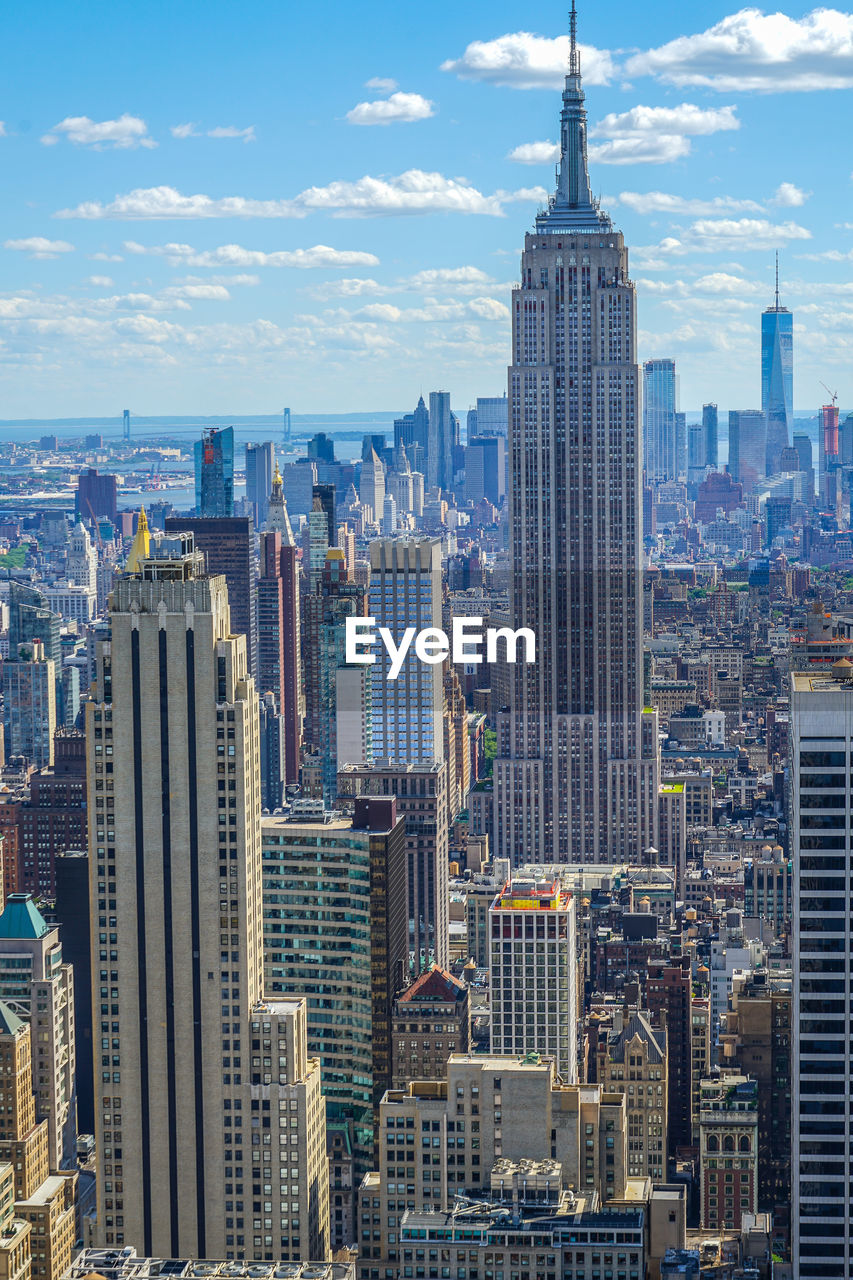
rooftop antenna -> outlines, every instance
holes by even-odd
[[[580,75],[579,53],[577,47],[576,34],[577,20],[575,0],[572,0],[570,12],[570,50],[569,75],[576,76]]]
[[[779,301],[779,252],[777,249],[775,256],[775,308],[778,312],[780,308]]]

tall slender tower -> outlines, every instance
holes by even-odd
[[[790,445],[793,427],[793,313],[779,303],[779,264],[777,252],[775,304],[764,311],[761,318],[761,363],[762,409],[766,423],[766,474],[777,473],[782,450]]]
[[[292,1041],[305,1042],[304,1009],[291,1002],[261,1002],[263,982],[258,704],[248,667],[246,637],[232,630],[225,577],[207,573],[191,532],[151,539],[147,556],[117,581],[111,597],[110,638],[99,646],[95,695],[87,705],[90,877],[93,1004],[102,1051],[96,1085],[98,1243],[164,1256],[274,1259],[327,1256],[328,1186],[319,1068]],[[252,1131],[262,1108],[271,1141],[248,1149],[235,1139]],[[256,1228],[248,1207],[265,1197],[275,1207],[263,1229]]]
[[[658,776],[655,716],[642,706],[641,459],[639,373],[636,356],[636,298],[623,237],[592,198],[587,167],[586,122],[572,4],[570,64],[563,97],[557,190],[525,239],[519,286],[513,292],[512,364],[509,369],[510,534],[513,569],[511,600],[513,626],[531,628],[537,638],[536,663],[511,666],[511,711],[501,722],[495,774],[495,836],[500,855],[515,861],[605,861],[636,857],[655,840]]]

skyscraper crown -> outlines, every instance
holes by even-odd
[[[553,232],[610,229],[610,220],[599,208],[592,195],[589,181],[587,151],[587,126],[580,68],[580,53],[577,45],[575,0],[572,0],[570,15],[570,43],[569,66],[562,98],[563,104],[560,120],[560,158],[557,170],[557,184],[555,194],[550,198],[547,210],[538,215],[535,226],[538,232]]]

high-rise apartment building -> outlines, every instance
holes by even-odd
[[[558,881],[535,881],[515,877],[498,894],[490,910],[490,967],[491,1049],[496,1055],[519,1056],[533,1052],[549,1055],[565,1084],[577,1081],[577,1030],[578,1008],[577,975],[576,904],[573,894],[563,889]]]
[[[363,1280],[374,1280],[378,1276],[404,1274],[398,1231],[405,1210],[448,1210],[458,1195],[478,1200],[491,1188],[494,1168],[504,1162],[553,1160],[552,1173],[562,1187],[572,1187],[577,1195],[598,1194],[602,1203],[625,1194],[627,1125],[625,1099],[596,1085],[561,1084],[549,1058],[452,1055],[444,1081],[412,1081],[405,1089],[389,1091],[381,1102],[378,1148],[379,1166],[361,1185],[361,1208],[373,1210],[367,1222],[362,1215],[359,1273]],[[422,1158],[405,1159],[413,1145]]]
[[[282,717],[282,776],[286,784],[298,783],[299,776],[299,752],[302,728],[302,680],[300,646],[300,618],[299,569],[296,550],[285,508],[284,531],[275,530],[261,534],[260,572],[257,584],[258,662],[258,690],[262,696],[269,692],[273,694],[277,716]],[[279,477],[273,486],[273,502],[282,489]]]
[[[705,465],[716,470],[718,463],[718,405],[712,402],[703,405],[702,412],[702,421],[705,443]]]
[[[449,962],[448,776],[446,762],[429,762],[410,764],[375,763],[367,766],[347,765],[338,777],[339,793],[343,796],[363,796],[396,797],[398,812],[405,818],[410,962],[416,975],[434,963],[445,969]]]
[[[643,363],[643,454],[646,473],[649,480],[655,482],[663,482],[678,478],[676,427],[677,401],[677,387],[675,363],[672,359],[650,359]]]
[[[233,630],[225,577],[208,573],[190,531],[151,539],[147,554],[117,581],[111,598],[110,639],[99,646],[94,697],[87,705],[88,791],[94,797],[102,784],[108,806],[89,809],[90,891],[94,1010],[101,1053],[96,1060],[97,1212],[99,1242],[110,1247],[130,1244],[159,1255],[264,1260],[328,1256],[328,1188],[324,1111],[317,1063],[307,1056],[305,1007],[300,1001],[264,1001],[258,700],[248,669],[246,638]]]
[[[31,776],[29,799],[21,802],[19,809],[17,859],[17,888],[51,900],[56,897],[55,864],[57,856],[67,849],[86,849],[86,756],[84,735],[76,731],[58,731],[54,735],[54,766],[39,770]]]
[[[14,659],[4,660],[0,666],[0,686],[3,696],[3,717],[6,755],[23,755],[37,770],[51,766],[54,758],[54,735],[56,728],[56,670],[54,661],[46,655],[44,646],[40,640],[34,639],[30,644],[19,646]]]
[[[420,661],[412,644],[395,680],[390,678],[391,659],[387,647],[374,648],[376,661],[371,668],[372,680],[371,717],[373,760],[401,764],[443,759],[443,716],[444,704],[442,664]],[[368,601],[368,615],[376,619],[376,627],[387,627],[398,646],[408,627],[416,631],[442,626],[441,593],[441,545],[439,539],[382,539],[370,543],[371,574]]]
[[[777,253],[775,303],[763,312],[761,318],[761,368],[762,410],[766,423],[766,474],[779,472],[779,461],[782,450],[790,445],[793,427],[793,313],[780,305],[779,292],[778,257]]]
[[[0,1117],[0,1168],[14,1171],[14,1182],[2,1190],[14,1193],[14,1217],[29,1225],[29,1267],[26,1274],[33,1280],[61,1280],[71,1263],[76,1237],[77,1171],[49,1172],[47,1129],[46,1121],[37,1122],[33,1087],[31,1053],[32,1034],[30,1026],[19,1018],[8,1005],[0,1000],[0,1072],[4,1103]],[[10,1280],[15,1271],[3,1266],[6,1238],[15,1232],[7,1220],[0,1236],[0,1270]],[[4,1196],[1,1214],[6,1218],[9,1202]]]
[[[46,1121],[48,1135],[47,1160],[51,1171],[74,1167],[76,1155],[76,1107],[75,1103],[76,1045],[73,974],[70,964],[65,962],[58,928],[46,924],[29,894],[13,894],[8,899],[0,920],[0,999],[10,1003],[28,1020],[33,1034],[33,1086],[37,1118]]]
[[[88,468],[80,473],[75,496],[75,515],[86,521],[94,521],[101,517],[106,517],[115,524],[117,517],[117,483],[116,476],[112,474],[99,474],[96,468]]]
[[[739,1232],[746,1215],[754,1215],[757,1210],[758,1134],[758,1088],[755,1080],[735,1072],[725,1072],[702,1080],[700,1086],[699,1132],[700,1160],[700,1224],[703,1229]]]
[[[195,502],[196,512],[199,517],[210,518],[222,518],[234,516],[234,433],[233,426],[219,430],[211,428],[204,431],[202,439],[194,443]]]
[[[767,420],[765,414],[758,410],[728,410],[729,440],[728,470],[732,477],[743,485],[745,494],[750,494],[766,471],[767,437]]]
[[[853,1157],[848,1139],[852,1105],[846,1077],[852,1017],[846,996],[853,973],[853,961],[848,941],[850,926],[850,880],[849,857],[853,828],[849,804],[849,778],[853,761],[853,692],[848,665],[842,663],[822,674],[791,673],[791,746],[793,866],[793,952],[794,974],[792,1021],[792,1243],[794,1274],[800,1277],[840,1278],[849,1272],[853,1235],[848,1209]]]
[[[447,490],[451,489],[453,478],[453,427],[449,392],[439,391],[429,393],[429,422],[426,461],[427,466],[426,483],[429,489],[437,488]]]
[[[362,1171],[372,1155],[374,1110],[391,1081],[391,1018],[393,997],[404,985],[408,969],[405,875],[405,824],[397,815],[394,799],[359,799],[352,819],[325,816],[314,822],[282,815],[262,819],[265,986],[278,998],[297,995],[307,999],[309,1052],[320,1060],[323,1091],[330,1118],[348,1120]]]
[[[223,574],[226,580],[232,629],[236,632],[246,635],[249,672],[255,675],[257,656],[257,629],[256,564],[253,523],[249,517],[208,518],[182,517],[166,517],[164,525],[167,534],[189,531],[193,534],[195,549],[204,552],[206,568],[209,575]]]
[[[530,628],[537,640],[536,662],[512,666],[510,723],[501,727],[495,771],[496,852],[516,862],[637,860],[642,850],[657,843],[657,739],[655,714],[644,723],[642,698],[641,445],[639,373],[636,358],[636,300],[623,237],[592,198],[587,169],[586,120],[577,46],[574,41],[562,102],[558,189],[524,241],[520,286],[513,291],[512,363],[509,370],[509,508],[512,626]]]
[[[255,529],[261,529],[265,525],[275,469],[275,446],[271,440],[260,443],[246,445],[246,498],[253,506]]]

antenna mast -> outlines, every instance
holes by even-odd
[[[570,12],[570,50],[569,75],[576,76],[580,74],[579,55],[576,38],[577,20],[575,0],[572,0]]]

